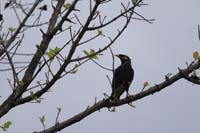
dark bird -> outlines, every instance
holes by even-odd
[[[134,71],[131,65],[131,61],[129,57],[126,55],[120,54],[118,55],[114,55],[117,56],[121,61],[121,65],[117,67],[114,71],[112,83],[112,93],[110,99],[113,100],[119,100],[120,97],[126,90],[127,94],[128,95],[129,95],[128,90],[129,92],[129,87],[133,79],[134,75]]]

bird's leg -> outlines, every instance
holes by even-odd
[[[126,92],[127,93],[126,96],[127,97],[131,96],[130,95],[129,91],[127,89]]]
[[[130,95],[129,91],[129,87],[131,83],[129,82],[128,81],[127,85],[126,89],[127,87],[126,92],[126,97],[129,97]]]
[[[129,104],[128,102],[128,105],[134,108],[137,107],[132,103],[134,102],[130,102]],[[129,92],[127,91],[129,90],[126,90],[127,94],[126,97],[127,97],[131,96]]]

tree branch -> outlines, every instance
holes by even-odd
[[[0,58],[5,52],[5,51],[12,43],[16,38],[17,36],[20,32],[23,27],[33,12],[38,5],[40,1],[41,0],[37,0],[34,4],[29,12],[20,24],[14,33],[8,41],[6,42],[5,47],[5,48],[0,50]]]
[[[44,88],[36,92],[34,95],[38,97],[42,96],[42,95],[50,89],[60,77],[63,72],[67,66],[71,63],[71,59],[80,41],[87,30],[88,27],[92,19],[92,18],[96,11],[99,5],[99,3],[96,3],[91,14],[88,16],[87,20],[84,25],[84,26],[77,37],[76,38],[76,39],[72,45],[72,46],[67,56],[67,57],[64,62],[60,67],[56,74],[54,76]],[[32,96],[28,96],[15,102],[15,105],[24,104],[22,103],[28,102],[32,100],[34,100],[30,97]]]
[[[64,3],[64,0],[59,0],[61,1],[58,1],[56,8],[53,13],[51,18],[50,23],[48,28],[47,33],[43,38],[39,47],[38,48],[38,49],[34,55],[26,71],[22,80],[17,86],[16,89],[16,91],[11,94],[2,104],[0,107],[0,118],[4,115],[13,107],[14,107],[13,102],[17,100],[23,93],[31,82],[33,74],[41,58],[44,54],[47,48],[49,43],[53,37],[54,34],[51,34],[54,28],[57,19],[61,9]],[[31,14],[35,9],[38,4],[39,4],[40,0],[38,0],[34,5],[31,10],[29,16],[28,14],[20,25],[15,33],[12,37],[15,37],[10,39],[8,39],[12,42],[20,31],[26,21]],[[1,55],[1,50],[0,52],[0,57]],[[8,42],[7,46],[9,44]],[[5,47],[7,47],[6,45]]]
[[[119,106],[130,103],[136,101],[145,97],[153,94],[162,90],[179,80],[185,77],[183,75],[180,71],[178,73],[172,76],[166,80],[154,86],[150,87],[146,90],[142,92],[138,93],[134,95],[129,96],[118,101],[114,101],[104,100],[106,99],[101,100],[85,110],[72,117],[67,120],[66,120],[43,131],[35,132],[33,133],[50,133],[54,132],[59,131],[71,125],[80,121],[85,118],[89,115],[103,108],[107,108]],[[181,71],[188,75],[194,70],[199,69],[200,67],[200,61],[199,61],[183,70]]]

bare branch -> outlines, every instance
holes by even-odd
[[[45,92],[47,92],[54,83],[59,79],[60,79],[60,77],[65,70],[66,67],[71,63],[71,59],[80,41],[87,30],[88,27],[91,21],[93,16],[99,5],[100,4],[95,4],[95,7],[94,5],[92,13],[88,16],[87,20],[84,25],[84,26],[80,32],[72,45],[67,57],[64,62],[62,66],[60,66],[59,70],[57,72],[48,84],[42,89],[36,92],[34,95],[38,97],[42,96]],[[29,96],[26,97],[22,99],[18,101],[21,101],[16,104],[23,104],[25,102],[30,101],[33,99]]]
[[[43,39],[40,46],[33,57],[29,65],[28,69],[27,69],[23,78],[21,82],[20,80],[19,83],[16,87],[16,92],[12,94],[1,104],[0,109],[0,117],[1,117],[7,113],[12,107],[14,107],[12,103],[11,105],[11,102],[16,101],[23,93],[31,82],[32,81],[32,77],[37,66],[41,58],[45,52],[47,48],[49,43],[53,36],[57,32],[52,33],[53,29],[55,31],[54,28],[58,15],[59,14],[63,4],[64,4],[64,0],[60,0],[57,2],[57,6],[56,9],[52,15],[48,29],[47,34]],[[37,6],[39,4],[40,0],[37,0],[31,9],[28,14],[24,19],[17,29],[13,35],[7,42],[5,46],[5,49],[0,51],[0,56],[2,56],[5,51],[11,44],[19,33],[23,26]]]
[[[109,21],[101,25],[93,27],[89,27],[88,30],[94,30],[99,29],[105,27],[110,24],[122,17],[127,13],[135,9],[135,6],[131,7],[120,14]]]
[[[9,63],[11,67],[13,75],[13,76],[14,81],[13,86],[15,90],[16,84],[18,85],[19,83],[19,79],[15,69],[14,64],[12,60],[12,59],[6,49],[5,53],[6,51],[6,55],[9,61]],[[5,50],[5,47],[4,48]]]
[[[38,5],[40,1],[41,0],[36,0],[36,1],[29,12],[20,24],[14,33],[11,37],[6,43],[5,45],[5,49],[1,49],[0,52],[0,58],[5,52],[5,51],[12,43],[16,38],[17,36],[20,32],[23,27],[33,12]]]
[[[103,69],[110,71],[114,71],[111,69],[107,68],[103,66],[97,62],[95,60],[91,59],[95,64]]]
[[[138,17],[139,15],[139,18],[133,17],[131,18],[133,19],[145,21],[151,24],[153,24],[153,21],[155,21],[155,19],[147,19],[143,16],[136,12],[133,13],[136,14]]]
[[[112,56],[112,69],[113,75],[114,77],[114,73],[115,61],[114,54],[111,47],[109,47],[110,52]]]
[[[200,41],[200,25],[198,25],[198,37]]]

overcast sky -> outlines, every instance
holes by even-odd
[[[200,41],[198,40],[197,27],[200,22],[200,0],[170,0],[166,1],[156,0],[145,0],[149,5],[136,10],[147,18],[154,18],[155,22],[152,24],[140,21],[135,21],[131,23],[126,31],[114,45],[113,50],[116,54],[121,53],[129,55],[132,60],[132,65],[135,71],[135,76],[129,91],[133,94],[140,91],[145,81],[148,81],[152,85],[157,84],[163,81],[166,74],[170,72],[174,74],[178,72],[178,67],[182,68],[186,68],[186,62],[190,63],[193,59],[191,54],[195,51],[199,51],[200,47]],[[61,131],[61,133],[114,133],[130,132],[141,133],[200,133],[200,108],[199,104],[200,98],[200,87],[184,80],[180,80],[164,90],[151,96],[146,97],[134,103],[137,108],[132,108],[127,105],[116,108],[116,112],[112,113],[105,109],[94,113],[80,122],[73,125]],[[44,96],[45,100],[40,104],[33,104],[29,103],[15,108],[0,120],[0,124],[9,120],[13,122],[11,127],[6,133],[22,133],[42,130],[42,126],[39,120],[40,116],[45,115],[46,119],[46,128],[54,124],[58,106],[62,108],[60,117],[60,121],[65,120],[82,111],[89,105],[93,105],[95,97],[99,100],[103,97],[103,93],[111,94],[111,89],[108,81],[106,75],[112,77],[112,73],[101,69],[93,63],[89,62],[78,70],[77,74],[67,76],[52,87],[51,91]],[[2,77],[4,73],[0,73],[0,82],[3,86],[0,93],[7,94],[9,89],[6,79]],[[110,67],[112,59],[107,57],[110,54],[106,54],[98,60],[105,66]],[[39,43],[41,38],[33,35],[29,38],[34,42],[26,39],[27,43]],[[104,11],[110,13],[115,9],[115,4],[111,7],[106,7]],[[12,17],[9,17],[8,12],[5,12],[5,18],[10,20],[9,24],[11,24]],[[120,64],[119,60],[116,60],[116,65]],[[101,45],[100,41],[95,45]]]

